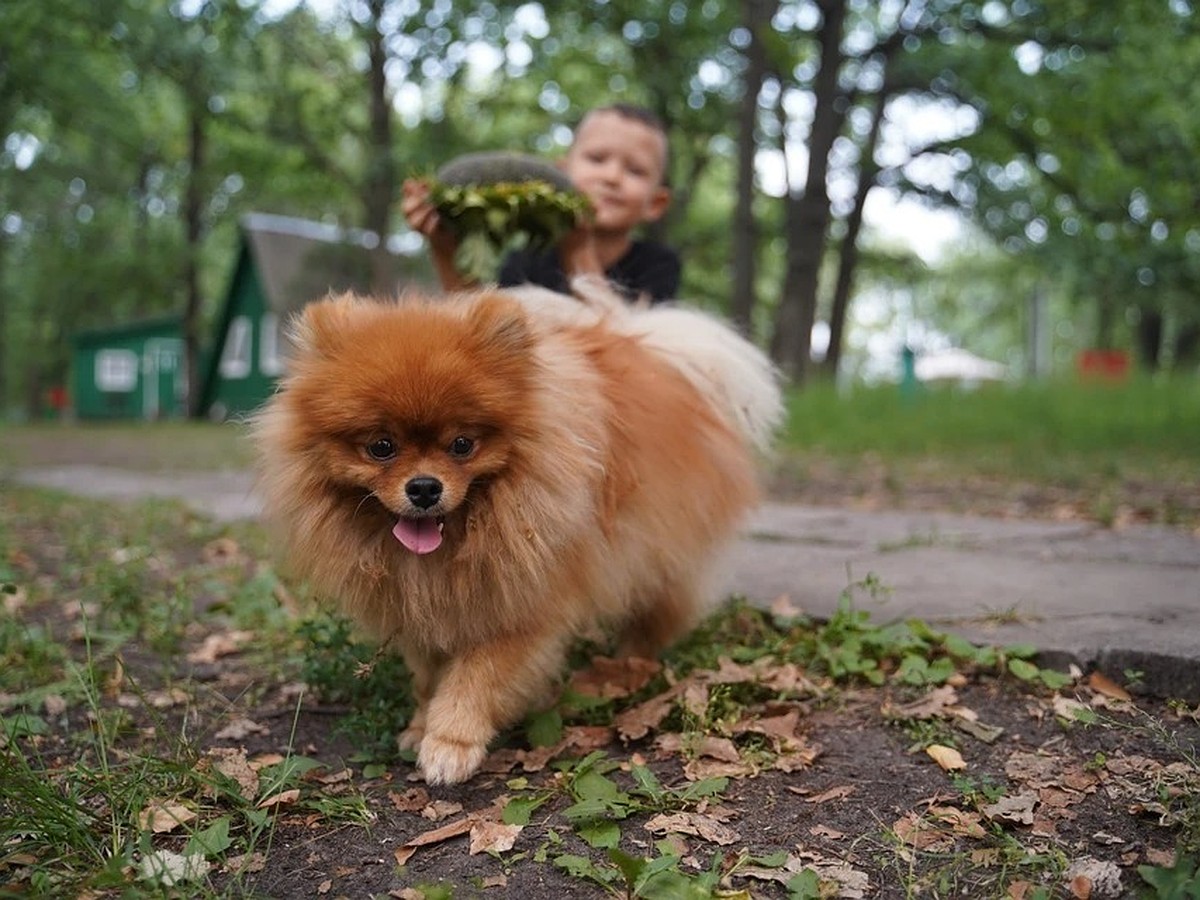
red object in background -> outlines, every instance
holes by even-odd
[[[1131,366],[1131,359],[1128,351],[1122,350],[1088,349],[1080,352],[1077,359],[1077,368],[1079,376],[1085,380],[1123,381],[1129,377]]]
[[[65,387],[61,385],[57,385],[50,388],[47,392],[47,403],[50,408],[57,412],[61,412],[67,408],[69,403],[69,399],[67,391]]]

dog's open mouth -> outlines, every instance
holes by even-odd
[[[429,516],[418,518],[400,517],[393,528],[392,534],[405,548],[416,554],[426,554],[435,550],[441,545],[443,538],[444,518]]]

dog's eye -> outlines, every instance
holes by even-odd
[[[457,436],[451,443],[449,449],[450,455],[459,458],[465,458],[470,455],[474,448],[475,442],[470,438],[463,436]]]
[[[368,456],[374,461],[383,462],[393,459],[396,455],[397,449],[395,443],[392,439],[384,437],[377,439],[366,445],[365,449]]]

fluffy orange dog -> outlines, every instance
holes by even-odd
[[[462,782],[478,768],[494,735],[534,705],[550,700],[569,640],[601,621],[616,624],[624,652],[652,656],[683,632],[700,612],[719,551],[757,497],[753,441],[725,401],[707,396],[703,385],[727,375],[721,368],[689,371],[661,345],[664,328],[639,324],[635,313],[591,311],[573,300],[480,295],[383,303],[342,297],[309,305],[295,324],[289,376],[254,425],[267,514],[281,528],[294,568],[376,636],[395,643],[412,672],[417,711],[399,741],[418,750],[418,764],[429,783]],[[763,417],[777,415],[778,393],[769,369],[740,338],[710,320],[699,327],[734,357],[751,361]]]

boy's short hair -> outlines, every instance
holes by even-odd
[[[590,108],[580,120],[576,127],[590,115],[598,113],[613,113],[627,119],[633,120],[645,125],[662,136],[664,144],[663,170],[661,179],[663,186],[670,186],[670,143],[666,125],[658,114],[647,107],[631,103],[618,101],[608,104]]]

